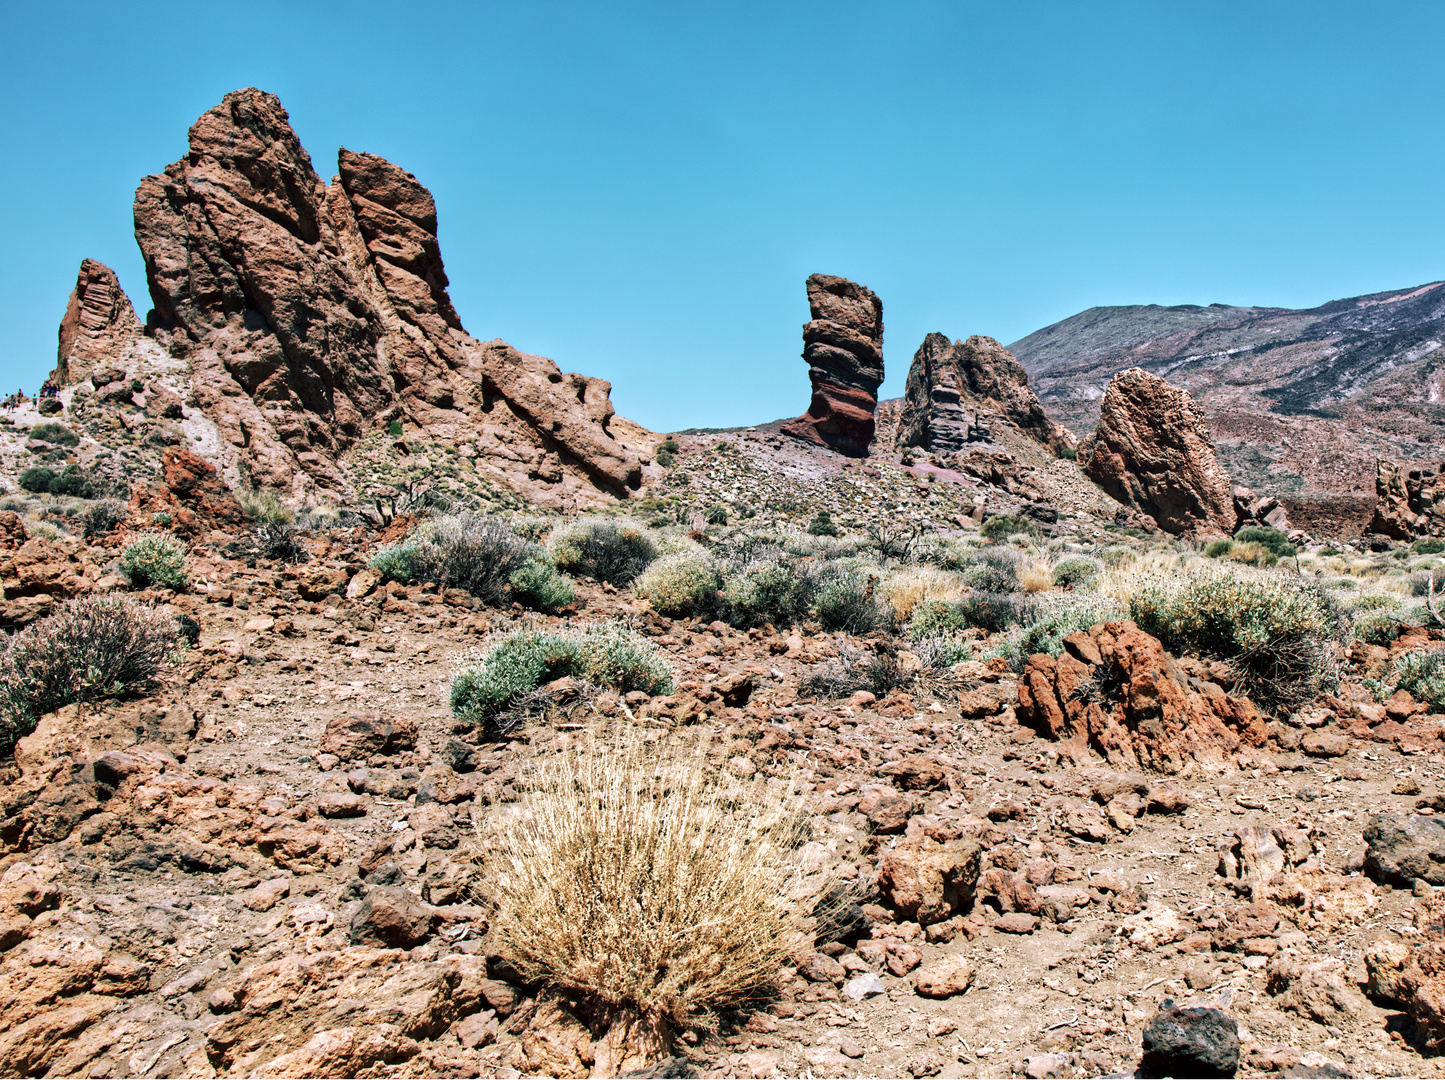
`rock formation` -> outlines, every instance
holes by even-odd
[[[876,392],[884,377],[882,302],[871,290],[840,277],[814,273],[806,282],[812,320],[804,326],[804,358],[809,365],[813,394],[808,412],[780,428],[784,434],[825,446],[852,457],[866,456],[875,431]]]
[[[57,365],[50,378],[55,385],[63,385],[85,379],[98,367],[106,367],[141,335],[142,327],[113,270],[101,263],[87,258],[81,264],[75,287],[71,294],[60,326]]]
[[[1086,474],[1113,498],[1152,517],[1167,533],[1203,535],[1234,532],[1236,520],[1230,479],[1218,461],[1205,417],[1188,393],[1137,367],[1114,376],[1105,392],[1097,429],[1079,445],[1078,458]]]
[[[642,461],[607,430],[613,413],[606,381],[562,373],[552,361],[467,335],[447,293],[432,196],[412,175],[374,155],[339,151],[339,177],[329,186],[316,174],[277,97],[253,89],[235,91],[191,126],[187,156],[140,184],[133,206],[153,306],[145,333],[188,368],[187,402],[218,431],[215,465],[234,468],[257,485],[298,493],[354,494],[343,456],[364,437],[399,419],[419,436],[471,442],[478,471],[545,506],[597,501],[600,491],[619,497],[640,485]],[[60,378],[70,384],[116,356],[111,344],[134,317],[109,270],[87,261],[61,333]]]
[[[1068,635],[1057,660],[1043,653],[1030,657],[1019,683],[1018,720],[1061,742],[1067,753],[1078,761],[1086,760],[1090,751],[1101,753],[1113,767],[1177,774],[1188,761],[1222,763],[1238,752],[1241,744],[1262,745],[1267,735],[1265,724],[1248,699],[1232,697],[1214,682],[1189,677],[1154,638],[1129,621],[1108,622]]]
[[[971,433],[984,427],[977,418],[970,420],[969,411],[997,414],[1057,455],[1076,447],[1072,433],[1048,417],[1029,385],[1026,373],[1010,352],[992,338],[976,335],[951,343],[941,332],[928,334],[914,357],[907,381],[896,438],[897,448],[920,447],[934,453],[956,452],[975,439]]]
[[[1378,459],[1375,485],[1376,493],[1376,509],[1365,532],[1408,542],[1420,537],[1445,535],[1445,514],[1437,510],[1436,491],[1437,471],[1415,467],[1407,471],[1392,461]]]

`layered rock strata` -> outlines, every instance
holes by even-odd
[[[994,339],[979,335],[952,342],[942,333],[929,333],[914,357],[906,385],[896,438],[897,448],[919,447],[934,453],[956,452],[973,439],[972,432],[986,428],[979,414],[986,413],[1002,417],[1055,454],[1063,454],[1077,445],[1072,433],[1049,417],[1028,384],[1027,374],[1012,354]]]
[[[882,301],[870,289],[840,277],[815,273],[806,280],[811,319],[804,327],[804,358],[808,363],[813,396],[807,413],[780,428],[784,434],[818,444],[852,457],[865,457],[874,436],[877,390],[884,378]]]
[[[1217,458],[1211,434],[1200,409],[1188,393],[1137,367],[1114,376],[1104,394],[1098,427],[1078,448],[1078,459],[1085,473],[1114,499],[1153,518],[1167,533],[1205,535],[1233,532],[1237,522],[1230,479]]]
[[[57,366],[51,376],[51,382],[57,386],[84,380],[99,368],[107,367],[142,335],[142,327],[113,270],[100,262],[87,258],[82,262],[58,332]]]
[[[481,343],[467,334],[447,294],[433,198],[415,177],[377,156],[340,150],[337,177],[329,186],[317,175],[277,97],[251,88],[233,92],[191,126],[187,156],[140,183],[133,215],[153,306],[145,332],[189,368],[189,402],[219,429],[219,454],[257,485],[301,493],[354,494],[342,455],[366,436],[397,419],[421,436],[474,442],[477,467],[511,489],[533,493],[539,505],[572,505],[625,494],[641,484],[641,459],[612,437],[609,383],[561,371],[547,358],[524,354],[500,341]],[[123,325],[123,314],[102,320],[108,294],[116,308],[114,275],[89,272],[84,265],[74,331],[62,327],[60,376],[71,383],[108,355],[104,328]]]

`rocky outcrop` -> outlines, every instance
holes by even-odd
[[[82,261],[75,286],[68,301],[65,314],[59,327],[57,364],[49,380],[58,386],[88,378],[98,367],[108,367],[141,335],[142,327],[113,270],[97,261],[88,258]]]
[[[1097,429],[1079,445],[1078,458],[1086,474],[1114,499],[1153,518],[1167,533],[1195,535],[1232,534],[1237,521],[1229,477],[1219,462],[1203,414],[1188,393],[1137,367],[1114,376],[1105,393]]]
[[[1266,737],[1265,723],[1247,699],[1232,696],[1214,682],[1189,678],[1163,649],[1159,641],[1129,621],[1117,621],[1068,635],[1058,659],[1040,653],[1029,658],[1019,684],[1018,720],[1059,742],[1074,760],[1084,761],[1091,750],[1104,756],[1111,766],[1173,774],[1190,762],[1221,763],[1245,745],[1261,745]]]
[[[1390,460],[1378,459],[1375,485],[1377,506],[1365,532],[1408,542],[1420,537],[1445,535],[1445,512],[1437,511],[1436,490],[1438,471],[1422,468],[1405,469]]]
[[[980,438],[973,433],[988,430],[981,414],[991,414],[1002,418],[1057,455],[1073,449],[1077,443],[1071,432],[1048,417],[1029,385],[1026,373],[1011,353],[994,339],[978,335],[950,343],[942,333],[929,333],[913,358],[905,391],[896,438],[897,448],[920,447],[934,453],[951,453]]]
[[[1445,1047],[1445,904],[1437,893],[1417,905],[1413,913],[1415,935],[1403,941],[1382,938],[1367,949],[1364,957],[1368,980],[1367,989],[1371,996],[1401,1005],[1407,1010],[1425,1049],[1435,1054]]]
[[[874,435],[877,390],[884,378],[882,302],[871,290],[840,277],[815,273],[806,282],[812,320],[804,326],[804,358],[809,365],[813,394],[808,412],[780,428],[783,433],[855,457],[866,456]]]
[[[275,96],[252,89],[233,92],[191,126],[188,156],[140,183],[133,214],[154,307],[145,332],[189,366],[189,397],[220,434],[217,455],[255,484],[299,494],[311,490],[342,496],[356,493],[343,456],[364,437],[399,419],[419,436],[474,443],[477,469],[544,506],[595,502],[602,491],[620,497],[641,484],[641,461],[607,430],[613,413],[606,381],[562,373],[552,361],[468,336],[449,298],[432,196],[412,175],[374,155],[340,150],[336,181],[322,182]],[[62,374],[71,383],[108,355],[99,331],[89,336],[62,327]],[[74,326],[99,325],[115,278],[83,267]],[[95,347],[65,349],[67,339]]]
[[[216,468],[183,446],[166,448],[161,455],[162,478],[154,484],[137,484],[132,487],[129,509],[133,520],[143,525],[154,520],[156,514],[169,514],[169,528],[180,535],[193,537],[213,528],[236,527],[244,523],[245,515],[238,501],[222,481]]]

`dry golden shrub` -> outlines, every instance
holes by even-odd
[[[924,601],[937,601],[950,602],[958,599],[963,591],[963,580],[957,573],[936,568],[916,567],[889,574],[877,589],[891,604],[900,622],[908,622],[916,605]]]
[[[1053,587],[1053,565],[1048,559],[1031,555],[1021,559],[1017,574],[1020,589],[1026,593],[1034,593],[1046,591]]]
[[[807,943],[817,885],[805,879],[795,853],[803,838],[802,798],[793,787],[761,776],[744,782],[709,765],[701,740],[693,747],[666,736],[651,744],[630,728],[619,737],[580,736],[574,746],[536,765],[515,805],[478,823],[481,891],[492,912],[493,941],[525,975],[609,1009],[635,1012],[653,1024],[709,1027],[715,1010],[771,990],[781,967]]]

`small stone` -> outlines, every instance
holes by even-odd
[[[1025,1076],[1034,1080],[1056,1080],[1067,1075],[1072,1065],[1072,1055],[1054,1053],[1030,1056],[1025,1062]]]
[[[1320,731],[1312,731],[1302,736],[1301,749],[1305,754],[1313,757],[1326,758],[1340,757],[1348,753],[1351,739],[1347,736]]]
[[[931,998],[947,998],[967,991],[976,976],[976,967],[960,954],[949,954],[941,959],[919,969],[915,978],[915,990],[921,996]]]
[[[922,960],[921,954],[909,944],[890,946],[885,961],[885,965],[890,973],[897,977],[902,977],[919,966]]]
[[[862,1057],[864,1052],[861,1046],[852,1040],[846,1037],[841,1039],[838,1044],[838,1051],[844,1056],[851,1059],[857,1059]]]
[[[1234,1019],[1218,1009],[1201,1007],[1179,1008],[1166,998],[1163,1009],[1150,1020],[1143,1033],[1143,1066],[1159,1076],[1233,1077],[1238,1069],[1240,1058],[1240,1043],[1237,1024]]]
[[[499,1028],[495,1015],[490,1009],[461,1019],[455,1026],[455,1033],[462,1046],[467,1049],[476,1049],[487,1046],[496,1040]]]
[[[352,944],[378,945],[396,948],[411,948],[422,943],[430,936],[435,917],[433,911],[416,900],[402,888],[391,886],[379,886],[369,891],[351,919],[350,932]]]
[[[1013,912],[1004,916],[995,922],[994,927],[1001,932],[1013,934],[1031,934],[1037,929],[1040,923],[1040,917],[1022,912]]]
[[[364,816],[366,812],[365,804],[359,795],[349,792],[321,792],[316,795],[317,810],[323,818],[351,818]]]
[[[799,969],[800,974],[810,982],[840,985],[845,981],[846,970],[839,961],[822,953],[814,953]]]
[[[290,885],[288,879],[277,878],[260,883],[247,894],[243,902],[248,909],[259,912],[269,911],[278,901],[290,895]]]
[[[886,992],[886,988],[881,979],[877,974],[869,972],[855,978],[846,983],[843,988],[844,993],[852,1000],[857,1001]]]

